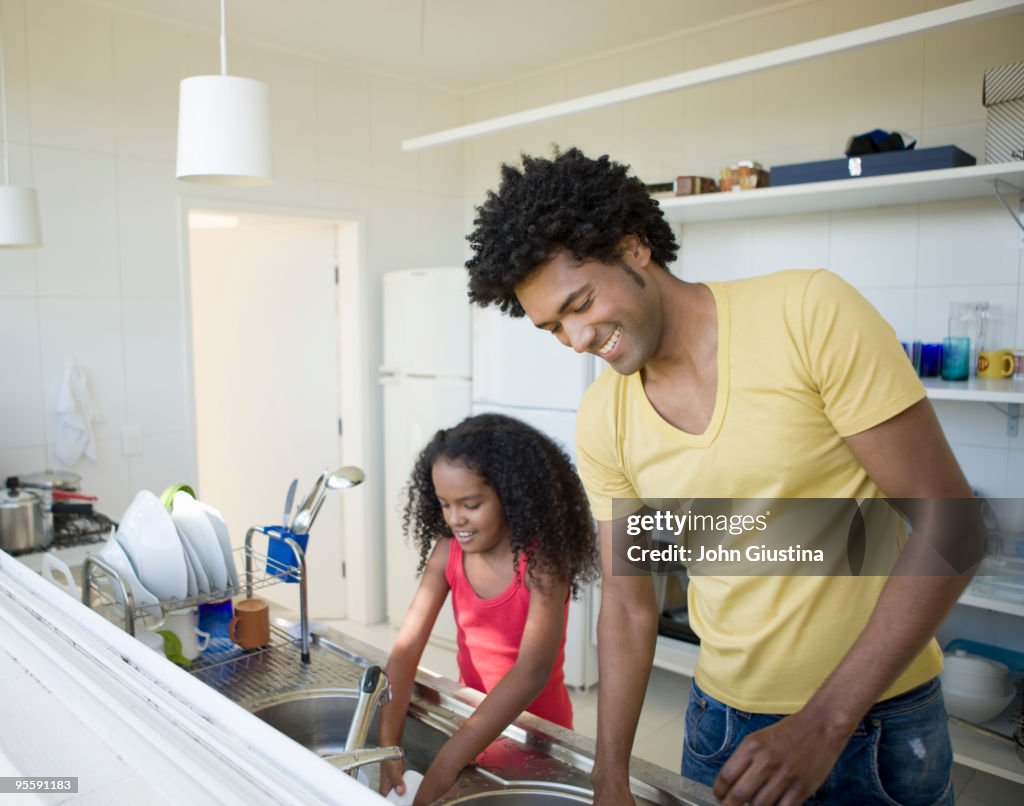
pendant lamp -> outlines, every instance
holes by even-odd
[[[9,141],[7,128],[5,54],[2,37],[2,30],[0,30],[0,112],[2,119],[4,182],[0,187],[0,247],[35,247],[41,245],[41,234],[40,230],[37,195],[33,188],[13,186],[9,184]]]
[[[269,90],[266,84],[252,79],[227,75],[227,55],[225,25],[225,0],[221,0],[221,74],[189,77],[180,82],[178,133],[177,178],[185,181],[223,186],[253,186],[269,184],[273,181],[271,148]]]

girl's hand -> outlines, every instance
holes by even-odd
[[[399,796],[405,793],[405,785],[403,779],[405,769],[403,760],[399,759],[381,762],[380,767],[380,784],[379,788],[380,794],[386,796],[393,788]]]
[[[431,765],[420,785],[414,801],[414,806],[428,806],[438,800],[450,789],[454,786],[462,768],[451,768],[440,755]]]

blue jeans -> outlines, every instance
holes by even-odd
[[[937,806],[953,803],[952,771],[952,752],[942,692],[937,678],[897,697],[878,703],[868,712],[851,737],[827,779],[807,802],[814,804],[887,804],[901,806]],[[712,787],[717,774],[745,737],[782,719],[781,715],[749,713],[732,708],[708,696],[693,682],[686,716],[681,775]]]

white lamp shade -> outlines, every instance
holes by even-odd
[[[0,247],[32,247],[41,245],[41,235],[36,191],[32,188],[4,185],[0,185]]]
[[[269,87],[258,81],[237,76],[211,75],[186,78],[180,84],[177,168],[177,178],[192,182],[220,185],[245,186],[265,185],[272,182],[271,128],[269,98]]]

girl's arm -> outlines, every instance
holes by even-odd
[[[449,553],[450,537],[437,540],[425,567],[419,586],[408,611],[403,620],[385,668],[390,684],[392,699],[382,708],[380,726],[380,746],[400,745],[416,670],[439,612],[449,591],[445,573]],[[382,765],[382,792],[386,794],[393,785],[400,794],[404,794],[404,787],[401,783],[403,765],[399,762],[384,763],[390,766]],[[397,781],[392,780],[397,774]]]
[[[569,584],[549,577],[541,580],[542,584],[530,584],[530,600],[527,618],[516,663],[490,692],[466,722],[443,747],[427,772],[417,793],[415,804],[428,804],[441,797],[454,783],[461,770],[474,760],[540,693],[549,680],[564,634],[565,605],[569,594]]]

